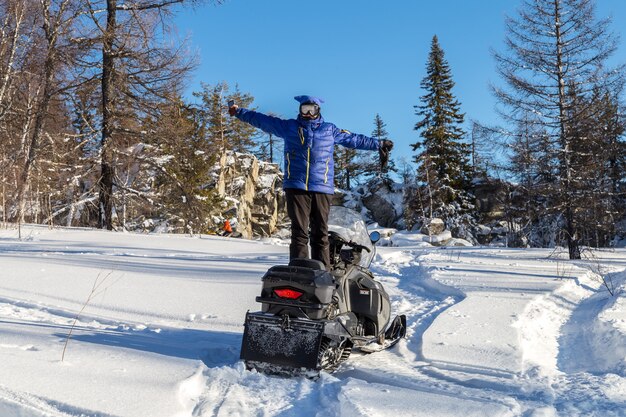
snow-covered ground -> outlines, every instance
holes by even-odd
[[[215,416],[545,416],[626,416],[626,250],[594,252],[594,261],[571,262],[553,251],[470,247],[438,248],[415,246],[380,248],[372,268],[391,294],[394,311],[408,315],[408,337],[391,350],[367,355],[354,354],[334,375],[323,374],[319,380],[273,377],[246,371],[238,359],[245,312],[259,307],[255,302],[263,272],[272,265],[287,262],[287,247],[273,241],[259,242],[206,236],[138,235],[79,229],[48,229],[44,227],[27,227],[21,242],[15,230],[0,230],[0,417],[83,416],[106,417]],[[601,279],[611,282],[617,296],[610,296]]]

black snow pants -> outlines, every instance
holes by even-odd
[[[328,237],[328,217],[332,198],[331,194],[316,193],[297,189],[285,189],[286,195],[287,211],[291,221],[291,230],[290,259],[299,258],[309,258],[308,244],[310,235],[311,254],[311,258],[321,261],[328,268],[330,265],[329,242]]]

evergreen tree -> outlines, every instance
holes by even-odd
[[[381,170],[380,154],[369,151],[365,151],[341,147],[336,147],[334,155],[335,171],[335,183],[336,187],[348,190],[352,189],[353,185],[369,180],[375,177],[381,177],[390,183],[389,172],[398,172],[392,159],[389,160],[384,170]],[[385,124],[379,114],[376,114],[374,121],[374,128],[371,134],[372,138],[379,140],[389,139]]]
[[[152,166],[158,166],[156,179],[157,197],[162,208],[162,215],[166,217],[175,231],[186,233],[207,233],[213,226],[211,216],[218,207],[219,200],[210,171],[217,161],[218,155],[213,149],[214,144],[207,140],[207,124],[199,110],[184,104],[180,99],[175,105],[166,106],[154,127],[159,143],[159,161],[166,161]]]
[[[363,158],[364,160],[363,164],[365,168],[365,172],[371,175],[380,175],[387,181],[391,181],[389,177],[391,172],[398,172],[394,161],[390,158],[386,166],[382,167],[379,154],[370,152],[366,153]],[[386,129],[386,125],[380,115],[377,113],[374,119],[374,128],[371,134],[371,137],[378,140],[390,140]]]
[[[223,82],[215,85],[202,84],[202,91],[193,94],[202,100],[199,110],[199,115],[206,125],[208,140],[214,144],[214,152],[221,154],[228,150],[243,153],[251,153],[256,149],[257,144],[255,139],[258,135],[258,130],[247,123],[240,123],[234,118],[229,117],[227,113],[227,102],[232,100],[241,107],[249,108],[254,99],[250,94],[240,92],[237,87],[231,94],[227,83]]]
[[[428,187],[429,203],[429,216],[433,213],[443,215],[445,205],[462,198],[461,194],[468,189],[471,169],[468,162],[469,146],[462,143],[465,133],[461,126],[464,120],[464,114],[460,113],[460,105],[452,91],[454,85],[450,68],[436,36],[433,36],[427,67],[427,74],[420,85],[427,93],[421,97],[421,105],[415,106],[417,115],[423,117],[415,126],[415,130],[420,132],[421,140],[411,145],[414,151],[422,149],[413,159],[418,165],[418,180]]]

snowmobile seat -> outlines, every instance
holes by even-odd
[[[295,258],[290,261],[288,265],[290,266],[305,267],[314,270],[318,270],[325,271],[326,269],[324,263],[318,260],[313,259],[301,258]]]
[[[262,312],[277,315],[287,314],[293,317],[300,317],[318,320],[326,316],[332,302],[332,296],[338,285],[336,279],[328,272],[321,261],[308,259],[294,259],[287,265],[277,265],[270,268],[265,274],[262,279],[263,284],[260,297],[256,297],[256,301],[262,304]],[[280,296],[275,291],[286,288],[302,295],[293,298]]]

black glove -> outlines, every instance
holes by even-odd
[[[228,108],[228,112],[230,116],[235,116],[237,112],[238,108],[238,106],[233,104],[233,105]]]
[[[379,151],[381,170],[384,170],[387,165],[389,159],[390,151],[392,150],[394,143],[390,140],[381,140],[380,142]]]

